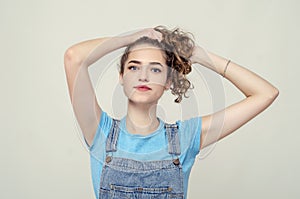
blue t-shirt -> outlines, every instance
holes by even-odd
[[[146,136],[141,135],[131,134],[126,130],[126,119],[125,117],[121,119],[120,126],[120,132],[117,147],[117,152],[114,152],[113,156],[118,157],[124,157],[140,161],[167,160],[172,158],[168,152],[168,142],[165,133],[164,122],[160,119],[160,125],[154,132]],[[177,122],[179,130],[181,153],[179,157],[183,169],[184,183],[184,188],[185,196],[187,195],[187,191],[189,175],[196,156],[199,152],[200,146],[201,122],[202,122],[201,117],[196,117],[191,119]],[[100,121],[93,141],[89,148],[90,153],[91,169],[94,191],[97,199],[99,198],[100,179],[103,165],[104,165],[106,154],[105,150],[106,138],[110,131],[112,124],[112,119],[106,112],[102,112]]]

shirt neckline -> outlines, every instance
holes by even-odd
[[[125,116],[121,119],[120,124],[120,132],[124,133],[129,136],[137,138],[147,138],[152,137],[160,133],[164,127],[164,123],[158,116],[157,119],[159,120],[159,124],[156,130],[155,130],[147,135],[137,134],[130,133],[127,129],[126,124],[126,116]]]

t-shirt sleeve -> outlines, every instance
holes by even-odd
[[[179,126],[180,139],[181,151],[184,154],[190,157],[195,157],[200,151],[200,142],[201,134],[202,122],[202,118],[200,117],[197,117],[178,122]]]
[[[106,112],[102,111],[99,123],[93,140],[91,145],[90,146],[88,145],[86,139],[85,141],[88,149],[91,151],[95,148],[98,148],[99,146],[100,145],[105,144],[106,140],[106,138],[110,130],[112,123],[112,118],[109,116],[108,116]]]

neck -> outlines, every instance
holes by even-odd
[[[159,122],[156,115],[156,110],[157,104],[135,104],[129,101],[128,103],[128,107],[126,119],[126,126],[129,133],[136,134],[147,135],[151,133],[156,130],[159,125]]]

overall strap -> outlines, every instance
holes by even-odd
[[[178,131],[178,125],[176,124],[165,124],[165,127],[168,140],[168,150],[170,154],[179,155],[181,154],[180,145],[180,141]]]
[[[106,152],[116,152],[117,150],[117,144],[120,128],[119,129],[120,120],[114,119],[113,118],[113,123],[109,134],[108,135],[108,136],[106,140]]]

